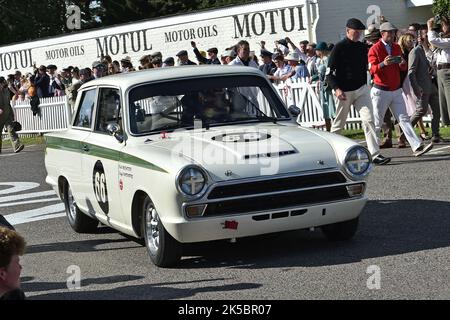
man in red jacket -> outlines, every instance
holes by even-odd
[[[400,76],[400,71],[408,71],[408,65],[403,58],[400,46],[394,42],[395,36],[397,29],[390,22],[386,22],[381,25],[380,29],[382,37],[369,51],[369,57],[370,71],[374,78],[374,85],[371,91],[371,96],[374,109],[374,120],[378,139],[379,137],[384,117],[389,107],[398,121],[416,157],[421,156],[429,151],[433,148],[433,144],[425,146],[417,136],[410,122],[410,118],[407,114],[406,105],[402,95],[402,86]]]

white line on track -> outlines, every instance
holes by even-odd
[[[34,193],[22,194],[13,196],[1,197],[0,198],[0,203],[2,203],[20,200],[36,198],[56,195],[55,191],[51,190],[50,191],[38,192]]]
[[[12,225],[16,225],[23,224],[31,222],[51,219],[55,218],[64,217],[65,215],[65,207],[63,203],[57,204],[41,208],[17,213],[4,216]]]
[[[22,205],[26,205],[38,203],[52,202],[59,201],[61,200],[57,197],[53,197],[55,198],[40,199],[27,201],[17,202],[8,203],[0,204],[0,208],[18,206]]]
[[[11,188],[0,190],[0,195],[15,193],[26,191],[32,189],[37,188],[41,185],[40,184],[31,182],[9,182],[5,183],[0,183],[0,186],[11,186]]]

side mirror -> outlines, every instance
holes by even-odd
[[[112,123],[114,124],[109,124],[107,127],[107,131],[110,135],[114,137],[121,143],[123,143],[124,139],[123,135],[120,134],[120,127],[118,124]]]
[[[290,106],[288,109],[289,113],[294,117],[296,118],[301,115],[302,112],[300,108],[296,106]]]

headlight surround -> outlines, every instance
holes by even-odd
[[[351,177],[356,178],[362,178],[366,176],[371,172],[372,166],[372,158],[368,150],[361,146],[355,146],[348,150],[345,160],[344,164],[346,171]]]
[[[197,166],[193,166],[184,167],[178,174],[176,183],[178,191],[184,196],[192,198],[193,197],[199,197],[203,195],[207,188],[207,176],[204,170]]]

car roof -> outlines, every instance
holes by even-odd
[[[147,83],[155,81],[176,80],[185,78],[225,76],[242,75],[263,76],[262,72],[255,68],[243,66],[228,66],[206,65],[202,65],[200,66],[191,66],[171,67],[154,69],[144,70],[121,74],[113,75],[90,81],[83,85],[80,90],[92,87],[101,86],[110,86],[119,87],[125,90],[130,87],[144,83]]]

